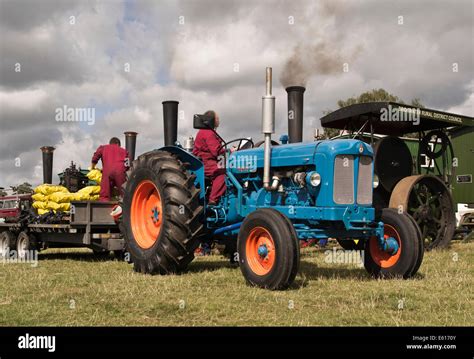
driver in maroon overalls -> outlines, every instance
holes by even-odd
[[[222,145],[221,141],[214,131],[210,129],[200,129],[197,134],[194,145],[193,154],[200,158],[204,162],[205,176],[210,178],[212,184],[208,202],[210,206],[217,204],[219,199],[226,192],[225,175],[225,159],[224,157],[225,149]],[[208,111],[203,115],[207,116],[214,117],[215,128],[219,127],[219,116],[213,111]]]
[[[120,147],[120,141],[117,137],[110,138],[109,145],[102,145],[98,147],[93,156],[91,166],[93,170],[101,158],[102,162],[102,178],[100,186],[101,186],[99,200],[102,201],[110,201],[112,189],[115,187],[119,189],[120,195],[123,195],[122,190],[122,186],[125,181],[126,177],[125,173],[128,168],[127,160],[129,155],[126,149]]]

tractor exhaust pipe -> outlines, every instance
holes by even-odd
[[[49,146],[44,146],[40,148],[42,152],[43,172],[43,183],[46,184],[52,184],[53,159],[53,152],[55,149],[55,147]]]
[[[125,147],[128,153],[129,162],[131,163],[135,158],[136,142],[137,132],[129,131],[125,132],[124,131],[125,139]]]
[[[271,162],[271,136],[274,132],[275,122],[275,98],[272,94],[272,67],[266,67],[266,93],[262,98],[262,132],[264,135],[264,162],[263,185],[264,189],[268,191],[273,191],[277,189],[279,184],[278,178],[273,178],[273,184],[271,184],[270,174]]]
[[[165,146],[173,146],[177,140],[177,133],[178,111],[178,107],[179,101],[163,101],[162,103],[163,107],[163,111],[164,137]]]
[[[301,86],[291,86],[286,88],[288,96],[288,129],[289,143],[293,143],[302,142],[303,136],[303,104],[305,88]]]

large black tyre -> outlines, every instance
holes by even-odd
[[[407,214],[407,215],[412,222],[413,224],[416,228],[418,236],[418,243],[419,247],[418,250],[418,256],[414,267],[412,270],[411,276],[414,276],[417,272],[420,267],[424,257],[424,243],[421,230],[418,225],[414,218],[411,215]]]
[[[293,282],[298,271],[300,258],[299,253],[299,243],[296,232],[290,220],[281,213],[273,209],[265,208],[257,210],[246,217],[241,227],[238,235],[237,246],[241,271],[248,284],[271,290],[280,290],[288,288]]]
[[[16,249],[16,237],[14,233],[10,231],[7,230],[0,233],[0,258],[7,258],[9,255],[9,251]]]
[[[396,209],[387,208],[382,211],[382,217],[381,219],[384,224],[384,228],[385,236],[393,237],[397,240],[399,247],[398,251],[393,255],[380,249],[376,238],[374,237],[366,241],[364,257],[364,265],[369,274],[375,277],[382,278],[408,278],[414,275],[417,269],[421,263],[420,258],[420,249],[421,249],[419,233],[416,226],[406,213],[399,213]]]
[[[123,212],[123,219],[121,226],[133,266],[135,271],[153,274],[157,273],[162,274],[176,273],[184,270],[194,258],[194,251],[199,245],[198,235],[202,228],[201,217],[203,209],[199,201],[199,190],[194,186],[195,175],[191,175],[177,156],[165,151],[155,150],[139,156],[133,163],[127,174],[127,181],[124,185]]]

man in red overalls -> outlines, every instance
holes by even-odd
[[[208,201],[209,205],[213,205],[217,204],[219,199],[226,191],[225,176],[225,162],[224,157],[225,150],[219,138],[213,130],[209,129],[200,129],[197,134],[194,145],[193,154],[200,158],[204,162],[205,176],[210,178],[212,182],[211,190]],[[219,127],[219,116],[213,111],[208,111],[203,115],[209,116],[214,118],[215,128]]]
[[[111,197],[111,192],[114,187],[118,188],[121,195],[123,195],[122,190],[122,185],[125,181],[126,178],[125,173],[128,167],[128,163],[125,163],[129,156],[127,150],[121,147],[120,146],[120,141],[117,137],[110,138],[109,145],[102,145],[97,148],[92,158],[92,163],[91,167],[94,169],[100,159],[102,160],[102,177],[99,201],[110,201]]]

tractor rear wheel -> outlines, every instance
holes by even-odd
[[[366,241],[364,257],[364,265],[369,274],[375,277],[386,278],[408,278],[414,275],[420,266],[422,253],[421,249],[419,233],[412,219],[405,213],[399,213],[393,209],[388,208],[383,210],[381,219],[384,224],[384,236],[387,240],[391,238],[396,240],[398,245],[398,249],[395,253],[391,253],[380,248],[377,238],[373,237]]]
[[[199,202],[199,191],[194,184],[195,176],[190,174],[177,156],[165,151],[156,150],[141,155],[133,163],[127,174],[127,181],[124,186],[123,211],[123,221],[121,225],[126,243],[135,271],[153,274],[158,273],[163,274],[176,273],[184,270],[194,257],[194,251],[199,245],[198,235],[203,226],[200,221],[203,209]]]
[[[239,231],[237,245],[238,250],[240,267],[243,275],[247,282],[251,285],[273,290],[280,290],[285,289],[293,283],[299,268],[299,242],[297,238],[296,232],[290,220],[281,213],[273,209],[266,208],[257,210],[246,217]]]

